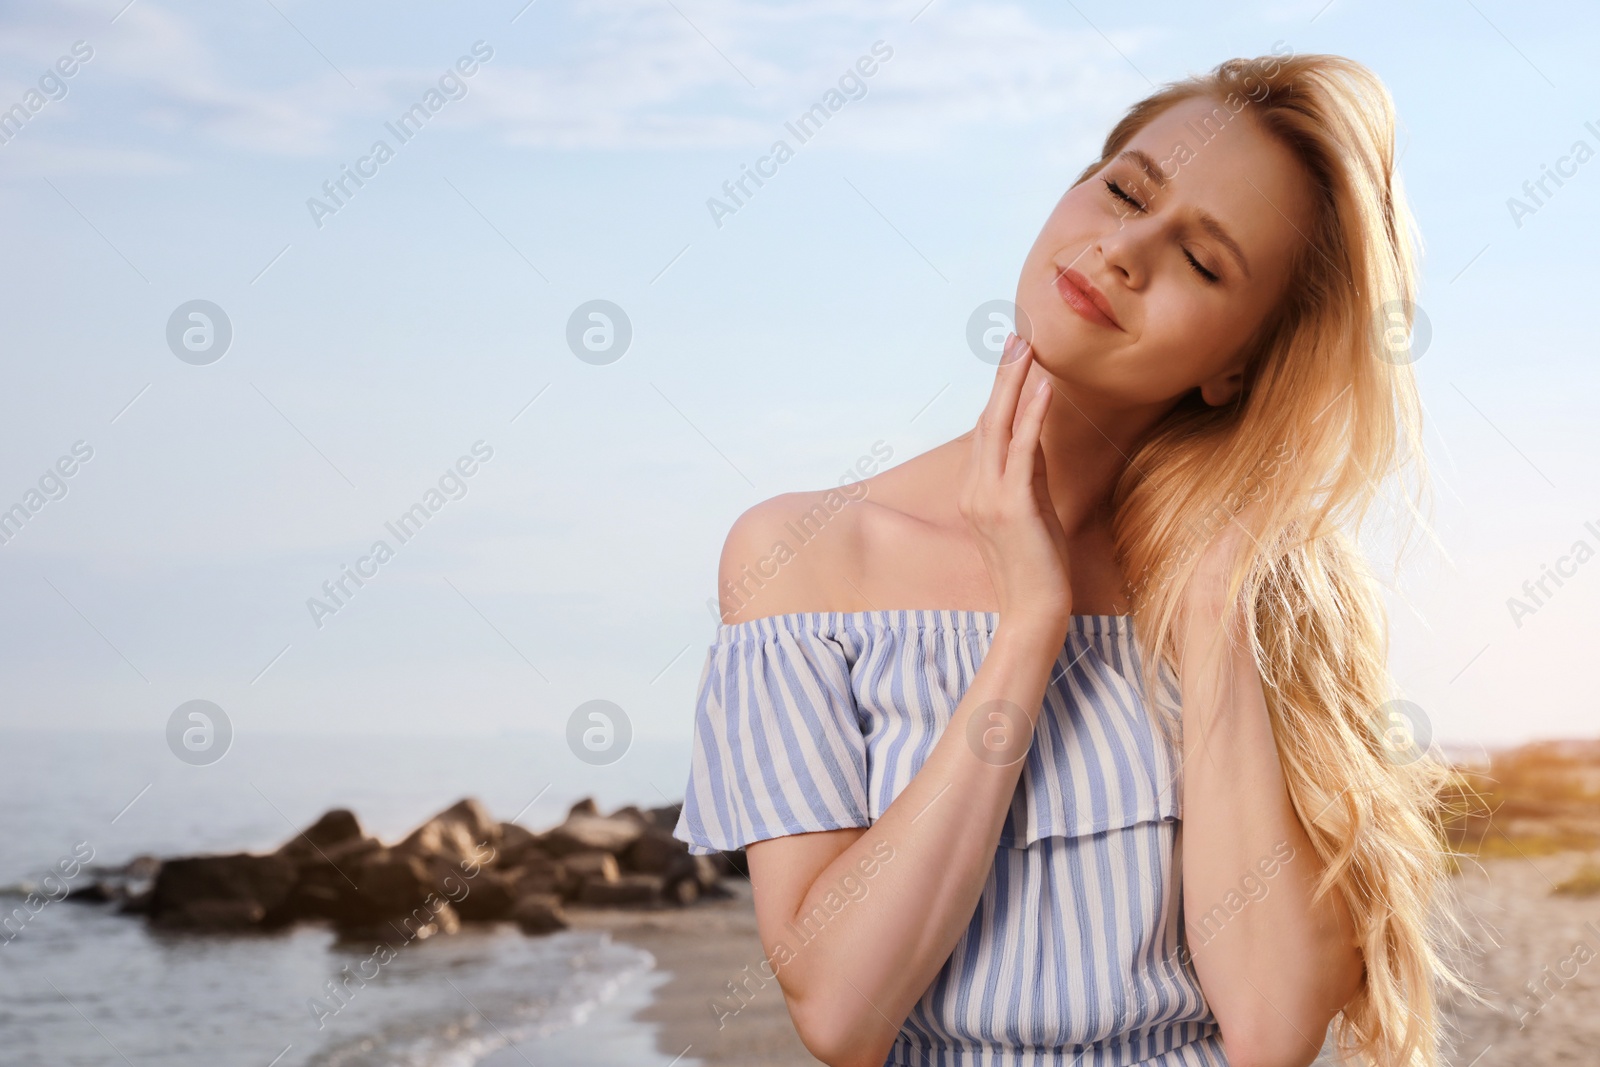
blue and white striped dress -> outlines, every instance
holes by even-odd
[[[1147,711],[1131,616],[1074,615],[979,904],[951,955],[903,1024],[885,1067],[980,1065],[1059,1067],[1227,1067],[1220,1036],[1184,947],[1179,856],[1181,719],[1170,671],[1162,672],[1160,720]],[[794,613],[719,625],[700,680],[690,781],[675,835],[699,855],[789,834],[872,825],[919,770],[973,679],[999,625],[998,612],[904,609]]]

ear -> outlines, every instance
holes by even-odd
[[[1216,377],[1201,383],[1200,388],[1202,398],[1207,405],[1215,407],[1223,406],[1232,402],[1238,397],[1243,385],[1244,372],[1242,368],[1221,373]]]

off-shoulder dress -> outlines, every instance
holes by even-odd
[[[1144,699],[1142,667],[1130,615],[1076,615],[1051,676],[1042,711],[979,903],[950,956],[903,1024],[884,1067],[1134,1067],[1227,1067],[1219,1030],[1203,996],[1185,945],[1180,874],[1181,730],[1177,688],[1168,670],[1161,671],[1154,709]],[[790,613],[719,625],[699,682],[690,775],[675,835],[699,855],[780,836],[872,824],[919,771],[982,662],[999,624],[999,613],[969,610],[901,610]],[[826,909],[789,932],[785,948],[799,954],[808,938],[825,936]],[[833,915],[853,902],[836,893]]]

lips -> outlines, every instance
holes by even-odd
[[[1117,330],[1122,328],[1109,301],[1081,272],[1068,267],[1056,276],[1055,285],[1064,302],[1081,316],[1091,322]]]

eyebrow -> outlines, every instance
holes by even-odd
[[[1225,247],[1235,258],[1247,279],[1251,277],[1248,261],[1239,245],[1214,216],[1202,209],[1196,212],[1196,220],[1201,229]],[[1157,188],[1166,189],[1170,182],[1161,172],[1155,161],[1148,153],[1136,148],[1129,148],[1118,155],[1117,160],[1126,160],[1136,165]]]

